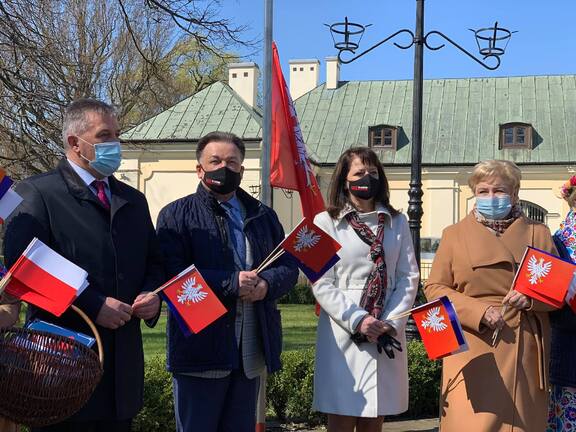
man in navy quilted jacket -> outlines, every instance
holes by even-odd
[[[287,257],[281,258],[258,274],[254,271],[284,238],[284,232],[274,211],[249,195],[239,187],[244,170],[245,145],[241,139],[230,133],[212,132],[200,139],[197,148],[197,173],[201,181],[196,193],[172,202],[160,212],[157,229],[169,276],[173,276],[193,263],[227,309],[227,313],[198,334],[186,337],[181,331],[176,321],[170,315],[167,328],[168,340],[167,365],[173,377],[177,431],[182,432],[202,431],[207,432],[254,432],[258,378],[265,368],[271,373],[279,369],[282,344],[280,315],[275,302],[293,287],[297,279],[298,271],[294,263]]]

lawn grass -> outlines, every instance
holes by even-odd
[[[315,345],[317,318],[314,313],[314,305],[308,305],[282,304],[278,306],[282,315],[283,337],[283,347],[285,351],[303,349]],[[143,334],[144,350],[146,358],[158,354],[165,355],[166,345],[165,341],[166,321],[166,315],[164,312],[153,330],[142,324],[142,330]]]

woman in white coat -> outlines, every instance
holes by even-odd
[[[328,210],[316,216],[315,223],[341,244],[340,261],[313,285],[313,292],[322,310],[319,319],[317,335],[313,409],[328,414],[328,432],[380,432],[385,415],[400,414],[408,409],[408,381],[405,327],[407,318],[392,320],[387,318],[406,311],[412,307],[417,290],[419,275],[406,218],[390,205],[388,183],[376,153],[367,148],[351,148],[341,156],[336,166],[330,186]],[[389,335],[401,342],[402,352],[386,347],[386,352],[393,351],[393,359],[380,350],[383,340],[396,343]]]

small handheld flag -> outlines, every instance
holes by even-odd
[[[193,333],[198,333],[217,319],[226,313],[226,309],[215,294],[208,285],[194,265],[191,265],[153,292],[160,293],[166,302],[182,331],[185,335],[189,335]]]
[[[6,293],[20,300],[30,303],[59,317],[85,289],[89,284],[87,280],[88,273],[78,266],[57,253],[35,237],[24,252],[13,265],[0,283],[0,293],[5,288]]]
[[[530,297],[548,304],[556,308],[561,308],[567,296],[568,290],[574,276],[576,269],[576,265],[563,260],[544,251],[529,246],[527,247],[512,285],[513,289]]]
[[[454,308],[447,295],[440,298],[413,309],[412,314],[423,342],[429,358],[432,360],[438,359],[461,352],[466,351],[468,347],[463,331]]]
[[[6,175],[5,171],[0,168],[0,223],[1,225],[23,200],[15,191],[11,189],[13,182],[10,177]]]
[[[320,276],[335,264],[339,259],[337,253],[341,248],[341,245],[329,235],[317,226],[308,218],[304,218],[301,222],[286,238],[280,245],[284,250],[297,259],[306,274],[314,272],[314,277],[320,273]]]
[[[340,244],[320,228],[315,225],[310,219],[304,218],[272,252],[262,263],[256,271],[260,272],[285,253],[287,253],[295,259],[298,266],[309,279],[312,283],[319,279],[321,276],[339,261],[339,257],[337,253],[341,248]]]

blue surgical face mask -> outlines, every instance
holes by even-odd
[[[499,220],[504,219],[510,212],[512,207],[511,198],[509,195],[500,195],[502,196],[486,197],[476,197],[476,207],[479,212],[488,219]]]
[[[122,158],[121,146],[119,141],[115,141],[93,144],[79,137],[78,138],[85,142],[94,146],[95,154],[95,160],[89,160],[82,155],[80,156],[87,160],[93,169],[105,177],[109,176],[116,172],[120,166]]]

